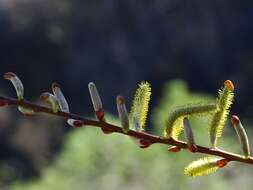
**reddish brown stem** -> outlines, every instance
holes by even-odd
[[[62,112],[60,111],[56,113],[53,112],[52,109],[39,105],[30,102],[26,100],[19,101],[19,100],[12,98],[1,96],[0,97],[0,102],[4,102],[5,104],[3,105],[8,105],[8,106],[12,105],[17,106],[19,105],[24,107],[33,109],[35,112],[40,113],[45,113],[65,118],[66,119],[72,119],[81,120],[85,126],[96,127],[100,128],[104,127],[108,128],[111,132],[118,133],[120,133],[124,135],[130,136],[150,142],[150,144],[158,143],[163,144],[176,146],[181,148],[182,149],[188,149],[187,143],[177,140],[170,138],[171,139],[166,139],[159,136],[153,135],[146,132],[140,132],[132,130],[129,130],[127,134],[123,132],[121,127],[113,125],[103,121],[98,121],[87,119],[79,115],[71,113]],[[197,145],[196,146],[197,149],[196,152],[205,154],[218,156],[222,157],[228,161],[236,161],[249,164],[253,164],[253,159],[252,157],[246,158],[237,154],[230,153],[220,149],[214,149]]]

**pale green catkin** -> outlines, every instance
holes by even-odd
[[[193,177],[208,175],[208,174],[216,172],[219,167],[217,163],[217,161],[220,159],[213,157],[205,157],[198,160],[194,161],[187,166],[184,170],[185,175],[187,175]]]
[[[219,90],[219,96],[218,94],[217,104],[218,108],[213,117],[210,124],[210,129],[209,133],[210,135],[210,139],[212,147],[216,147],[217,141],[218,138],[222,136],[224,126],[228,116],[230,109],[231,106],[233,102],[234,94],[232,90],[230,90],[226,87],[222,88],[224,89]]]
[[[188,105],[184,106],[176,109],[171,112],[167,120],[167,126],[164,134],[165,138],[169,138],[171,137],[175,139],[177,139],[183,129],[183,119],[184,117],[193,116],[198,116],[207,115],[214,112],[217,108],[215,104],[204,104],[198,103],[200,104]]]

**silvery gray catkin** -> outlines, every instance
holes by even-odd
[[[241,148],[245,157],[248,158],[250,155],[250,151],[248,139],[247,134],[238,116],[234,115],[231,118],[231,122],[233,126],[236,131],[238,138],[240,142]]]

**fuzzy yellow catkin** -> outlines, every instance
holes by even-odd
[[[234,115],[231,118],[231,122],[233,126],[236,131],[241,147],[243,153],[246,159],[247,158],[250,156],[250,150],[248,138],[247,134],[238,116]]]
[[[24,89],[23,85],[21,81],[16,74],[15,74],[11,72],[8,72],[4,74],[4,78],[7,80],[10,80],[14,87],[15,88],[18,100],[20,100],[24,99]]]
[[[61,110],[62,111],[68,113],[69,113],[69,107],[65,97],[64,96],[62,92],[59,84],[57,83],[53,83],[52,86],[52,90],[54,95],[57,99],[59,106]]]
[[[215,172],[221,167],[219,161],[221,159],[214,157],[205,157],[198,160],[194,161],[187,166],[184,170],[185,175],[187,175],[191,177],[194,177],[207,175]]]
[[[211,144],[212,147],[215,148],[217,143],[217,139],[222,136],[224,126],[228,116],[230,109],[231,106],[233,102],[234,96],[234,92],[233,94],[234,89],[234,85],[233,84],[230,80],[226,80],[224,83],[224,87],[220,90],[219,91],[217,102],[218,109],[217,110],[214,114],[211,121],[210,126],[210,130],[209,132]]]
[[[145,124],[148,112],[150,99],[151,95],[151,88],[149,83],[147,82],[141,82],[138,86],[138,88],[135,93],[130,114],[131,117],[135,126],[136,126],[137,130],[144,130],[145,126]]]
[[[53,94],[46,92],[45,92],[41,94],[40,97],[41,100],[48,103],[48,105],[49,103],[54,113],[57,113],[60,109],[60,107],[57,99]]]
[[[180,107],[176,109],[171,112],[170,113],[167,120],[166,128],[164,132],[164,136],[165,138],[169,138],[171,137],[175,139],[178,139],[178,137],[182,131],[183,129],[183,119],[184,117],[193,116],[205,116],[210,114],[214,112],[217,108],[218,107],[214,104],[207,104],[199,103],[197,104],[187,105]]]

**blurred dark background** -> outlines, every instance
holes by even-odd
[[[152,106],[155,105],[161,94],[162,85],[167,81],[173,79],[184,79],[192,91],[215,94],[225,79],[231,79],[236,84],[236,100],[232,111],[251,121],[253,110],[252,90],[251,83],[253,79],[253,35],[253,2],[249,0],[194,0],[190,1],[182,0],[130,0],[126,1],[106,0],[0,0],[0,75],[10,70],[20,76],[25,86],[25,94],[27,99],[36,101],[41,92],[49,91],[51,83],[55,81],[60,83],[71,107],[71,111],[85,115],[92,115],[92,107],[87,88],[87,83],[94,80],[101,93],[105,108],[115,114],[115,96],[121,94],[125,96],[129,103],[137,83],[142,80],[148,80],[152,85],[153,89]],[[31,131],[22,130],[16,125],[17,121],[22,120],[19,113],[11,110],[1,109],[2,114],[0,131],[1,143],[0,159],[1,163],[9,163],[8,167],[14,165],[18,170],[14,176],[18,178],[27,178],[40,175],[40,169],[49,163],[61,146],[66,129],[58,125],[64,125],[60,120],[48,118],[55,127],[36,127]],[[0,79],[1,94],[15,96],[14,91],[8,82]],[[36,118],[31,120],[31,125],[36,125],[37,120],[43,120],[43,118]],[[1,183],[10,183],[13,178],[6,178]],[[8,111],[12,113],[13,119],[6,119]],[[23,140],[32,137],[28,143]]]

